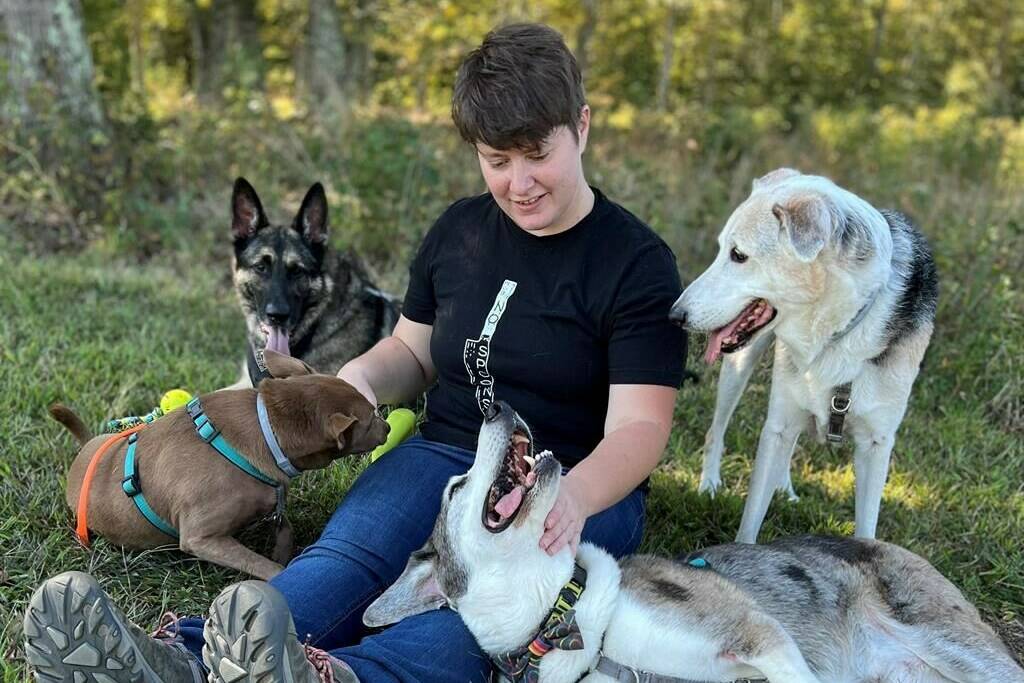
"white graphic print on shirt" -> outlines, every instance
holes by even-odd
[[[488,363],[490,351],[490,341],[505,310],[509,299],[517,287],[517,281],[505,280],[487,317],[479,338],[466,340],[464,351],[464,361],[472,385],[476,387],[475,394],[481,412],[486,416],[494,398],[493,379],[488,370]]]

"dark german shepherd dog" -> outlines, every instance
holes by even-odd
[[[328,245],[328,208],[323,186],[318,182],[309,189],[291,226],[270,224],[255,190],[243,177],[235,181],[231,203],[234,247],[233,282],[246,321],[248,344],[241,380],[232,387],[248,386],[265,377],[265,367],[261,362],[263,349],[269,349],[301,359],[320,373],[335,374],[345,362],[367,350],[377,341],[390,333],[398,317],[397,300],[374,287],[361,260],[352,251],[334,251]]]

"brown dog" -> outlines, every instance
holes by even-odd
[[[135,452],[139,486],[150,509],[177,530],[180,549],[203,559],[242,571],[265,580],[279,572],[293,550],[290,524],[280,515],[273,562],[240,544],[231,535],[256,521],[282,511],[283,499],[290,477],[279,467],[261,429],[257,414],[257,393],[261,394],[274,437],[296,471],[320,469],[348,453],[369,451],[385,440],[389,426],[357,390],[337,377],[317,374],[302,361],[268,351],[264,359],[273,378],[263,381],[258,389],[220,390],[200,396],[202,410],[230,446],[277,486],[262,482],[228,460],[199,436],[192,418],[185,409],[172,411],[138,432]],[[174,543],[175,538],[149,522],[123,488],[128,439],[122,439],[102,454],[93,476],[88,497],[88,527],[114,543],[137,550]],[[63,405],[55,404],[49,411],[84,445],[69,470],[66,500],[73,511],[77,510],[85,474],[94,453],[110,435],[92,437],[80,418]]]

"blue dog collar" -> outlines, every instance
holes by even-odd
[[[279,469],[292,479],[301,473],[290,461],[281,448],[272,428],[262,394],[257,393],[256,405],[260,427],[265,441],[273,455],[276,463]]]

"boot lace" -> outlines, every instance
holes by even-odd
[[[180,619],[176,613],[171,611],[166,611],[161,617],[156,628],[151,635],[152,638],[166,642],[170,644],[183,642],[180,633]]]
[[[325,651],[314,647],[307,642],[303,646],[307,660],[317,673],[320,679],[321,683],[335,683],[334,670],[334,665],[337,664],[343,666],[347,666],[330,655]]]

